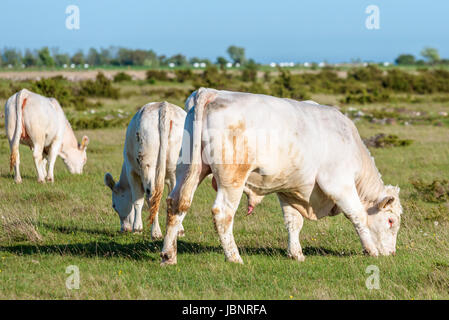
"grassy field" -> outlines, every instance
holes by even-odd
[[[267,196],[252,216],[246,216],[246,200],[244,196],[236,216],[234,234],[245,265],[226,264],[210,212],[215,193],[207,179],[196,192],[192,207],[184,221],[186,236],[178,241],[178,266],[159,267],[162,241],[151,241],[146,219],[144,234],[119,234],[119,218],[111,207],[111,192],[103,183],[104,172],[111,172],[115,178],[120,174],[125,127],[76,131],[78,138],[85,134],[89,135],[88,160],[83,176],[71,176],[61,161],[57,161],[54,184],[38,184],[30,150],[24,146],[20,147],[23,184],[15,185],[9,169],[9,147],[3,132],[0,139],[0,265],[0,299],[28,298],[33,299],[449,299],[449,208],[447,202],[433,203],[423,201],[411,183],[419,179],[429,184],[436,179],[449,179],[449,127],[430,124],[405,125],[401,123],[388,125],[370,122],[363,118],[356,122],[362,137],[369,137],[379,133],[394,134],[400,138],[414,140],[410,146],[371,149],[385,183],[399,185],[404,209],[396,256],[375,258],[364,256],[357,236],[351,224],[343,215],[305,223],[300,238],[306,260],[302,264],[286,258],[287,236],[277,198],[273,195]],[[120,85],[125,95],[118,100],[102,99],[102,112],[117,112],[132,115],[140,106],[157,98],[147,91],[156,85],[125,84]],[[386,107],[401,107],[409,111],[449,112],[449,104],[427,96],[419,103],[402,103]],[[77,265],[80,271],[80,286],[78,290],[66,289],[66,267]],[[380,288],[371,290],[366,288],[366,268],[372,264],[379,268]],[[340,97],[334,95],[314,94],[312,99],[325,104],[338,104]],[[362,107],[365,113],[385,107],[386,105],[373,104]],[[165,230],[165,202],[161,209],[161,228]],[[177,97],[168,101],[182,105],[184,100]],[[344,109],[361,108],[357,105],[345,105]],[[165,88],[177,84],[161,84]],[[188,84],[179,84],[184,88],[189,88]]]

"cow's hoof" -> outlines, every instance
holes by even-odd
[[[227,258],[226,261],[228,262],[240,264],[244,264],[244,263],[241,257],[239,256],[232,256],[234,257]]]
[[[177,260],[176,256],[174,257],[170,257],[172,256],[167,253],[161,253],[161,256],[162,260],[160,264],[160,266],[176,265],[177,264]]]
[[[46,182],[45,179],[38,179],[37,182],[40,183],[44,184]]]
[[[143,231],[143,229],[134,229],[132,232],[135,234],[141,234]]]
[[[305,260],[305,256],[303,254],[299,255],[288,254],[288,257],[291,259],[295,260],[299,262],[304,262]]]
[[[151,234],[151,237],[153,241],[162,240],[163,238],[163,237],[162,233],[158,233],[154,234]]]
[[[376,248],[376,250],[371,249],[371,250],[365,248],[364,250],[364,254],[368,255],[372,257],[378,257],[379,254]]]
[[[185,235],[185,231],[184,230],[180,230],[179,232],[178,230],[178,237],[184,237]]]
[[[48,177],[47,176],[46,181],[47,181],[51,183],[54,183],[54,178]]]
[[[13,181],[17,184],[21,184],[22,183],[22,179],[20,178],[21,179],[16,179]]]

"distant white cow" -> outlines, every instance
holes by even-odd
[[[170,192],[173,188],[176,181],[175,170],[181,146],[184,123],[186,112],[180,108],[167,102],[154,102],[145,105],[134,115],[127,129],[123,154],[124,160],[119,181],[116,183],[110,173],[106,173],[104,179],[105,183],[112,191],[112,202],[114,210],[118,213],[121,224],[121,231],[130,231],[139,232],[143,229],[141,213],[145,197],[150,207],[150,223],[152,227],[151,234],[153,239],[161,239],[162,235],[158,220],[158,210],[164,187],[164,181],[168,186]],[[180,235],[184,232],[181,224]]]
[[[315,220],[342,212],[352,222],[367,253],[373,256],[394,254],[402,209],[399,198],[399,187],[385,186],[369,152],[363,143],[353,122],[335,108],[311,103],[262,95],[201,88],[189,102],[192,106],[187,114],[181,154],[190,154],[190,158],[179,163],[177,169],[177,184],[167,199],[167,230],[161,255],[163,264],[173,264],[177,263],[176,240],[177,232],[191,204],[195,190],[204,178],[211,173],[216,181],[218,191],[212,210],[215,226],[228,261],[242,263],[232,232],[235,213],[243,192],[248,189],[256,198],[275,192],[280,202],[289,236],[288,245],[288,256],[299,261],[304,260],[299,238],[304,218]]]
[[[33,156],[38,176],[38,182],[54,181],[54,165],[58,154],[62,158],[68,169],[73,174],[81,174],[86,163],[87,159],[86,150],[89,140],[87,136],[83,136],[81,144],[78,144],[74,133],[60,105],[56,99],[44,97],[24,89],[9,98],[5,105],[5,127],[11,150],[10,167],[15,169],[15,182],[18,183],[22,182],[19,166],[20,166],[19,144],[29,145],[33,152]],[[47,159],[48,161],[48,174],[47,171]]]

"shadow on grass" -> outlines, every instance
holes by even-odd
[[[73,233],[77,233],[79,232],[87,234],[96,235],[100,235],[112,237],[116,236],[121,235],[118,229],[115,231],[100,229],[91,229],[74,226],[56,226],[52,224],[44,223],[43,222],[42,226],[52,231],[64,234],[68,234],[69,235]]]
[[[7,246],[0,246],[0,251],[4,251],[19,255],[50,254],[89,257],[116,258],[122,258],[136,260],[146,260],[157,261],[162,248],[162,241],[143,241],[125,244],[112,241],[104,241],[83,243],[44,245],[37,244],[33,245],[24,244]],[[178,240],[177,248],[179,254],[186,254],[219,253],[223,253],[221,246],[212,246]],[[269,247],[239,247],[242,256],[243,255],[287,256],[286,249]],[[307,246],[303,251],[306,256],[327,256],[327,255],[340,257],[356,255],[358,253],[351,251],[342,253],[331,249],[320,247],[313,247]]]

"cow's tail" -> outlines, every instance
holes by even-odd
[[[149,221],[151,226],[158,212],[161,198],[163,193],[165,181],[166,167],[168,148],[170,131],[171,131],[172,124],[170,108],[169,104],[167,102],[163,102],[159,110],[159,132],[160,142],[158,158],[156,167],[155,180],[155,186],[152,193],[150,200],[150,214]]]
[[[181,187],[178,205],[178,210],[181,212],[186,212],[189,208],[191,203],[193,190],[198,182],[198,179],[201,172],[202,162],[201,156],[202,130],[203,117],[205,112],[205,108],[209,102],[215,99],[217,92],[214,90],[204,88],[200,88],[197,92],[195,98],[194,110],[193,129],[192,135],[191,162]]]
[[[17,93],[16,98],[15,110],[16,114],[16,121],[14,135],[12,141],[11,147],[10,164],[10,170],[12,170],[16,164],[17,158],[19,154],[19,150],[20,138],[22,134],[22,127],[23,109],[26,103],[27,98],[26,97],[26,90],[24,89]]]

